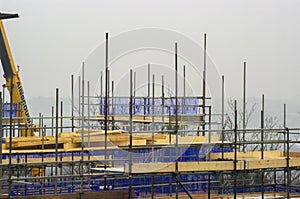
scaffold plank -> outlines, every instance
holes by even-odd
[[[196,162],[178,162],[178,172],[198,172],[219,171],[234,171],[234,161],[198,161]],[[251,159],[249,160],[238,160],[236,164],[236,170],[249,170],[262,169],[281,168],[285,168],[287,164],[285,160],[281,158],[276,159],[258,160]],[[168,172],[170,173],[175,172],[175,163],[152,162],[154,163],[138,163],[132,165],[132,173],[138,174],[141,173],[164,173]],[[290,167],[300,167],[300,158],[291,158],[289,163]],[[128,163],[125,167],[125,171],[127,172],[129,171]]]

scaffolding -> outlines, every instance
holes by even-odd
[[[38,120],[39,130],[34,137],[21,137],[19,132],[27,128],[19,122],[18,105],[6,106],[0,98],[1,131],[2,145],[1,151],[0,184],[2,196],[10,198],[24,196],[52,197],[60,193],[60,198],[71,197],[90,198],[89,194],[99,193],[103,197],[108,198],[107,192],[116,194],[120,198],[233,198],[250,197],[273,198],[293,198],[300,197],[300,184],[293,177],[299,174],[300,160],[300,153],[291,151],[291,145],[300,142],[296,138],[300,132],[298,128],[287,128],[286,123],[286,109],[284,105],[284,127],[279,129],[266,128],[264,124],[264,107],[261,111],[261,129],[247,129],[243,120],[243,128],[239,129],[237,107],[235,101],[233,129],[224,129],[224,77],[222,77],[222,105],[221,124],[215,125],[209,98],[205,94],[206,66],[204,71],[203,96],[186,96],[185,91],[183,96],[178,96],[177,45],[175,43],[175,95],[166,97],[164,91],[164,81],[162,81],[161,96],[155,96],[154,74],[151,81],[148,77],[148,96],[136,96],[133,70],[129,72],[129,96],[115,96],[113,80],[110,87],[107,56],[106,55],[105,89],[103,89],[101,80],[101,92],[99,96],[90,96],[90,84],[84,78],[84,63],[82,67],[82,75],[79,79],[78,105],[75,109],[74,77],[71,75],[71,116],[64,116],[63,111],[63,102],[59,101],[59,90],[56,88],[56,99],[51,116],[46,117],[41,114],[31,120]],[[106,54],[108,46],[108,35],[106,35]],[[249,135],[256,136],[249,139]],[[105,95],[101,94],[105,90]]]

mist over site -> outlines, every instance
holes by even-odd
[[[265,93],[266,103],[266,111],[282,118],[283,103],[287,104],[288,126],[296,126],[299,121],[298,113],[300,108],[297,102],[299,95],[294,89],[297,84],[299,70],[296,52],[299,52],[299,29],[297,25],[298,14],[300,3],[296,1],[263,1],[228,1],[224,2],[216,1],[192,1],[188,3],[180,1],[149,2],[143,1],[132,1],[128,2],[118,1],[75,1],[45,1],[41,2],[33,1],[0,1],[1,11],[6,12],[18,13],[21,18],[6,21],[5,25],[8,37],[15,61],[20,67],[20,72],[31,114],[36,116],[40,111],[47,115],[51,113],[50,101],[54,105],[55,89],[59,87],[61,97],[70,98],[70,74],[78,75],[81,64],[90,53],[102,43],[106,32],[112,37],[131,30],[148,27],[156,27],[176,31],[195,41],[198,45],[203,46],[203,34],[207,32],[208,42],[207,53],[221,75],[225,75],[226,97],[234,99],[242,99],[243,61],[247,61],[247,97],[254,99],[259,105],[261,95]],[[208,66],[208,75],[210,72],[210,66]],[[120,6],[115,6],[116,2]],[[256,6],[258,2],[260,6]]]

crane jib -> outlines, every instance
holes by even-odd
[[[28,124],[32,124],[31,123],[30,117],[27,105],[24,94],[22,86],[20,81],[16,82],[19,94],[20,94],[21,104],[23,108],[26,118]]]

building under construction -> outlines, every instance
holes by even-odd
[[[264,107],[261,111],[261,128],[255,129],[238,128],[238,115],[236,103],[234,108],[233,129],[225,129],[224,118],[224,80],[222,87],[222,113],[219,114],[221,119],[216,126],[212,116],[211,98],[205,94],[205,70],[203,80],[203,96],[178,96],[177,44],[175,42],[174,59],[174,69],[175,91],[173,96],[165,96],[165,87],[162,81],[161,96],[155,96],[154,77],[152,82],[148,77],[148,96],[135,96],[135,74],[130,69],[128,86],[130,91],[129,96],[115,96],[113,83],[109,83],[108,60],[106,62],[104,84],[101,77],[101,87],[105,92],[97,96],[90,96],[89,85],[84,78],[84,65],[78,92],[74,87],[74,76],[71,77],[71,115],[67,116],[63,114],[63,104],[59,99],[59,89],[56,90],[56,103],[51,116],[30,117],[28,123],[23,101],[15,102],[15,98],[13,77],[17,70],[10,72],[14,75],[7,79],[10,96],[10,103],[4,103],[2,98],[0,107],[2,144],[1,153],[0,181],[1,197],[6,198],[147,198],[293,198],[300,197],[300,183],[293,177],[298,175],[300,163],[300,153],[290,151],[291,146],[298,142],[296,138],[300,129],[290,129],[285,125],[280,129],[267,129],[264,124]],[[5,62],[6,42],[2,42],[2,65],[11,64]],[[108,46],[108,35],[106,35],[106,54]],[[75,104],[77,94],[79,92],[77,106]],[[90,109],[96,110],[92,115]],[[203,44],[206,46],[206,35]],[[276,145],[276,150],[270,146]],[[248,139],[252,134],[257,135]]]

